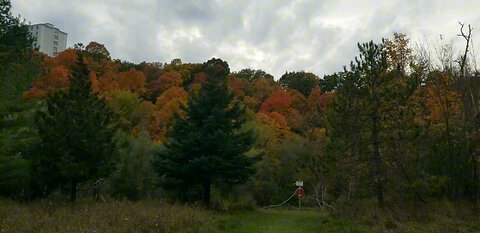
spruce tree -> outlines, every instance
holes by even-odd
[[[183,114],[176,114],[174,126],[167,132],[166,150],[159,154],[156,167],[164,187],[185,191],[191,191],[199,188],[203,189],[203,200],[206,206],[210,207],[211,185],[229,185],[243,183],[253,174],[253,164],[256,158],[245,157],[245,153],[249,151],[254,141],[254,135],[252,131],[241,129],[245,121],[244,114],[244,109],[227,89],[226,78],[229,72],[228,65],[219,59],[213,59],[204,64],[202,69],[207,75],[207,82],[203,84],[201,90],[190,98],[187,106],[182,106]]]
[[[87,68],[80,55],[79,61],[73,71],[70,81],[70,88],[66,91],[58,91],[48,97],[46,109],[38,112],[36,123],[41,141],[39,155],[35,156],[33,163],[36,174],[41,178],[42,190],[52,191],[56,187],[68,185],[70,197],[73,202],[76,198],[77,187],[79,183],[105,176],[110,172],[114,145],[113,137],[115,132],[115,128],[112,123],[112,115],[106,105],[105,101],[92,91]]]
[[[25,20],[23,20],[19,17],[12,15],[11,8],[12,8],[10,0],[0,0],[0,68],[7,68],[7,65],[12,65],[8,63],[12,63],[21,62],[25,57],[25,52],[31,52],[34,48],[33,44],[34,38],[30,34],[28,27],[25,22]]]
[[[29,170],[29,164],[26,159],[34,149],[37,139],[33,125],[33,109],[37,106],[36,103],[22,101],[21,97],[23,93],[29,86],[32,81],[38,76],[39,62],[32,54],[34,41],[29,32],[24,20],[19,17],[13,15],[11,11],[11,2],[8,0],[0,0],[0,195],[4,196],[17,198],[25,195],[28,191],[28,187],[30,177]]]

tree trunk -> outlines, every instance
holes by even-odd
[[[70,201],[73,202],[76,200],[77,194],[77,183],[76,181],[72,181],[71,185],[70,196]]]
[[[472,199],[475,201],[480,201],[480,188],[478,185],[478,170],[476,158],[476,153],[472,153],[471,161],[472,165],[472,175],[473,181],[472,188],[473,190],[472,195]]]
[[[378,112],[376,108],[375,110],[372,119],[373,126],[372,131],[373,153],[374,178],[374,180],[376,192],[378,204],[379,208],[384,206],[384,195],[383,197],[384,192],[383,181],[383,177],[381,165],[381,160],[379,148],[380,147],[379,134],[380,129],[379,128],[379,121]]]
[[[204,190],[203,200],[206,207],[209,208],[210,208],[211,188],[211,183],[210,181],[206,181],[203,186]]]

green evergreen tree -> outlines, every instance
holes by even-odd
[[[373,41],[358,45],[360,52],[360,58],[355,58],[355,62],[351,62],[350,71],[345,70],[344,75],[337,90],[337,96],[328,117],[332,147],[346,164],[352,164],[357,167],[366,167],[368,172],[351,176],[361,176],[360,181],[370,181],[366,185],[373,187],[380,207],[384,202],[385,184],[386,174],[385,170],[384,157],[381,153],[385,143],[385,127],[389,112],[395,110],[392,106],[394,96],[395,78],[388,71],[387,55],[383,44],[375,44]],[[358,170],[350,167],[349,170]]]
[[[27,193],[30,176],[29,171],[30,169],[28,160],[25,158],[30,155],[38,141],[33,125],[34,119],[34,113],[33,109],[37,107],[36,103],[22,101],[21,97],[23,93],[34,79],[38,76],[39,62],[32,56],[33,46],[33,40],[29,33],[27,25],[18,17],[13,16],[11,12],[11,4],[9,0],[0,0],[0,195],[17,198],[22,197]]]
[[[160,153],[156,163],[156,167],[164,187],[187,191],[191,191],[199,188],[203,189],[203,201],[209,208],[212,185],[226,185],[243,183],[252,175],[254,171],[252,166],[256,159],[255,157],[246,157],[245,153],[250,150],[255,138],[253,132],[242,128],[245,122],[244,109],[238,101],[234,101],[234,95],[227,90],[226,77],[229,73],[228,64],[218,59],[213,59],[203,64],[202,70],[207,74],[207,81],[199,92],[191,97],[187,106],[183,106],[184,116],[176,115],[175,124],[167,134],[166,150]]]
[[[48,192],[60,186],[68,185],[72,202],[76,199],[77,185],[82,182],[108,175],[112,167],[113,151],[115,147],[113,137],[116,130],[112,123],[112,115],[104,100],[91,90],[91,86],[86,65],[82,63],[83,59],[80,55],[79,61],[73,71],[68,91],[59,91],[48,97],[46,109],[38,113],[36,122],[41,140],[40,149],[40,154],[34,157],[34,169],[42,180],[42,189],[46,188]]]
[[[343,75],[340,71],[339,73],[335,73],[328,75],[324,75],[324,77],[323,78],[319,80],[319,85],[322,92],[331,92],[337,89],[339,85],[342,80]]]
[[[11,12],[11,5],[10,0],[0,0],[0,64],[4,65],[5,63],[14,62],[18,62],[19,59],[22,59],[26,52],[33,50],[34,46],[33,45],[34,40],[31,36],[25,21],[18,17],[13,16]]]

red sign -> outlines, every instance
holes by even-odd
[[[304,189],[301,187],[300,187],[296,189],[295,193],[299,198],[304,196]]]

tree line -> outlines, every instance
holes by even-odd
[[[358,44],[359,54],[344,70],[321,78],[310,72],[287,72],[278,79],[262,70],[246,69],[231,73],[228,63],[216,57],[201,64],[183,63],[179,58],[167,63],[132,63],[111,58],[105,46],[95,41],[86,45],[78,44],[52,58],[35,50],[25,22],[11,15],[9,1],[2,0],[0,6],[1,17],[0,72],[0,196],[20,199],[55,198],[75,200],[79,194],[102,178],[109,184],[105,191],[109,196],[134,200],[149,198],[162,198],[192,202],[201,200],[208,206],[214,200],[248,201],[263,205],[281,201],[292,192],[292,183],[296,180],[304,180],[308,204],[322,206],[365,198],[375,198],[380,206],[387,202],[402,200],[425,202],[434,199],[443,199],[479,201],[480,195],[479,178],[479,75],[469,48],[471,41],[471,28],[461,24],[461,37],[466,43],[464,51],[458,56],[449,45],[441,44],[433,56],[429,48],[412,46],[406,35],[397,33],[382,41]]]

